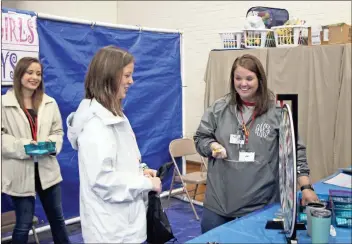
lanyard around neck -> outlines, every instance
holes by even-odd
[[[32,117],[30,114],[27,109],[24,110],[28,118],[31,129],[31,131],[32,137],[34,141],[37,141],[37,117],[35,117],[34,121]]]
[[[244,132],[245,136],[245,143],[248,144],[248,141],[250,130],[253,125],[256,115],[255,110],[252,114],[252,120],[248,128],[246,127],[246,123],[245,123],[243,115],[242,109],[241,107],[240,112],[242,120],[242,128]]]

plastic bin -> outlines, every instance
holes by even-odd
[[[276,47],[293,47],[301,45],[308,45],[308,30],[309,26],[299,25],[285,25],[283,26],[279,26],[271,27],[271,28],[274,32],[275,41]]]
[[[246,29],[245,31],[244,29],[245,48],[260,48],[271,47],[275,47],[275,43],[273,31],[269,29]]]
[[[242,45],[243,41],[243,32],[241,31],[221,31],[223,32],[219,32],[220,38],[221,36],[222,44],[224,49],[240,49],[244,46]]]

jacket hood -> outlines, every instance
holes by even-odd
[[[67,135],[68,139],[70,142],[73,149],[77,150],[78,148],[78,144],[77,142],[79,135],[83,130],[84,125],[93,117],[93,114],[90,108],[90,107],[92,100],[88,99],[83,99],[85,100],[82,100],[76,112],[72,112],[67,118],[66,122],[68,130]]]
[[[81,101],[81,102],[76,112],[72,112],[67,118],[66,122],[68,130],[67,135],[73,149],[78,150],[78,145],[77,141],[80,134],[83,130],[87,122],[94,117],[98,117],[106,126],[117,124],[127,120],[125,116],[122,117],[113,115],[112,113],[103,106],[95,99],[85,99]]]

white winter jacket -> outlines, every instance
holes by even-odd
[[[115,116],[94,99],[92,100],[84,99],[75,113],[71,113],[67,119],[68,138],[73,148],[78,151],[80,186],[80,214],[83,238],[85,243],[143,243],[146,239],[146,206],[147,194],[152,188],[152,183],[148,178],[144,177],[140,168],[140,154],[135,137],[127,117]]]

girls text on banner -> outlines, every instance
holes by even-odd
[[[13,78],[13,72],[14,68],[19,60],[23,57],[28,56],[39,57],[39,44],[36,21],[38,17],[25,14],[8,11],[10,12],[2,13],[2,23],[1,34],[2,38],[1,63],[2,75],[1,79],[2,83],[5,82],[12,82]]]

